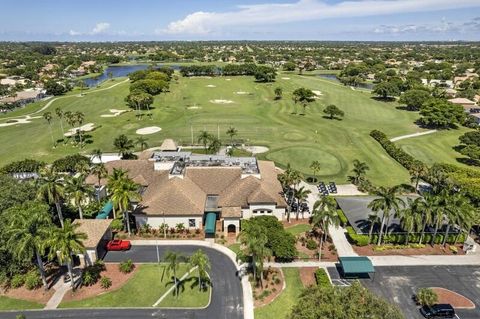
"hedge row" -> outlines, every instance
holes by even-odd
[[[378,142],[379,142],[388,154],[403,166],[407,169],[411,169],[412,167],[420,165],[424,165],[423,163],[404,151],[389,140],[385,133],[378,130],[374,130],[370,132],[370,136],[374,138]]]
[[[337,214],[339,218],[341,226],[344,227],[348,225],[348,220],[344,212],[340,209],[338,209],[337,212]]]
[[[347,237],[349,241],[353,244],[357,246],[364,246],[368,245],[369,240],[369,236],[366,234],[357,234],[351,225],[346,227],[347,231]],[[383,243],[385,244],[404,245],[406,238],[406,234],[389,234],[383,236]],[[453,244],[456,238],[458,243],[463,243],[466,239],[466,234],[462,233],[457,238],[457,234],[449,234],[447,240],[447,244]],[[420,239],[421,234],[416,233],[409,235],[409,243],[418,243]],[[443,242],[445,234],[441,232],[436,234],[435,243],[439,244]],[[433,234],[425,234],[422,242],[427,244],[431,242]],[[378,234],[373,234],[372,237],[371,243],[375,244],[378,240]]]
[[[325,270],[326,269],[320,268],[315,271],[315,277],[317,285],[323,287],[330,287],[331,285],[330,279],[329,278]]]

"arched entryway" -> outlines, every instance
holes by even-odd
[[[233,233],[234,234],[236,234],[236,225],[230,224],[229,226],[228,224],[227,231],[227,232],[229,235]]]

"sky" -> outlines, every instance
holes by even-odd
[[[480,41],[480,0],[167,0],[76,0],[0,0],[1,15],[0,24],[0,41],[140,41],[193,40],[296,40],[379,41]]]

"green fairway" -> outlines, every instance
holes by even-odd
[[[123,99],[127,96],[129,86],[126,81],[111,89],[105,89],[124,80],[108,81],[101,85],[101,89],[88,89],[85,96],[79,97],[78,92],[54,101],[48,109],[55,116],[52,126],[56,140],[62,137],[59,121],[53,111],[58,107],[65,111],[82,111],[86,114],[84,123],[94,123],[98,128],[86,134],[89,142],[83,150],[61,144],[53,150],[47,122],[43,118],[33,119],[31,123],[0,128],[0,142],[3,147],[0,156],[0,165],[27,157],[47,161],[76,152],[87,153],[95,148],[108,152],[115,152],[112,143],[115,136],[124,133],[133,139],[139,136],[134,132],[139,128],[158,125],[163,130],[151,135],[147,135],[149,147],[160,145],[164,138],[172,138],[183,144],[189,144],[195,141],[200,130],[207,130],[221,138],[225,144],[230,142],[225,132],[231,125],[239,131],[236,138],[244,140],[246,144],[267,146],[271,151],[258,157],[273,160],[283,168],[289,163],[306,175],[311,175],[310,164],[317,159],[321,162],[320,178],[345,183],[354,159],[367,162],[370,167],[368,175],[373,182],[379,184],[394,184],[408,181],[408,172],[388,156],[378,144],[368,134],[373,129],[380,129],[390,136],[409,134],[419,130],[413,123],[418,114],[395,109],[396,103],[386,103],[373,100],[369,93],[350,89],[340,84],[314,76],[301,76],[289,73],[280,73],[276,83],[255,83],[252,77],[181,78],[172,82],[170,92],[156,97],[153,106],[153,119],[137,120],[133,111],[114,117],[100,117],[110,114],[109,109],[128,109]],[[307,107],[305,115],[301,115],[302,109],[300,105],[295,105],[290,97],[293,90],[303,86],[322,93],[317,100]],[[324,119],[323,110],[327,104],[335,104],[346,113],[343,121]],[[48,103],[43,101],[0,117],[0,124],[18,115],[24,115],[40,109]],[[278,86],[282,87],[284,94],[281,100],[274,101],[274,88]],[[65,129],[71,128],[64,122]]]
[[[282,270],[284,274],[286,283],[286,288],[273,302],[266,306],[255,309],[255,319],[265,319],[274,318],[283,319],[287,317],[290,313],[293,306],[296,302],[303,288],[304,288],[300,278],[299,271],[297,268],[283,268]]]
[[[163,275],[164,265],[159,265],[145,264],[139,266],[135,274],[127,283],[117,290],[105,293],[95,297],[77,301],[62,302],[59,308],[79,308],[112,307],[150,307],[172,286],[170,277],[166,271]],[[161,307],[202,307],[209,303],[209,292],[199,292],[197,287],[191,288],[188,281],[185,285],[185,291],[179,295],[179,298],[175,300],[168,298],[162,302]],[[191,268],[186,264],[182,264],[176,275],[180,278]]]
[[[470,130],[463,128],[452,130],[439,131],[431,134],[397,141],[398,142],[394,142],[407,152],[416,158],[430,165],[436,163],[434,162],[455,164],[466,167],[472,167],[461,163],[456,159],[467,158],[452,148],[460,144],[458,137]]]
[[[41,309],[45,306],[34,302],[23,300],[15,299],[3,296],[0,296],[0,310],[16,310],[37,309]]]

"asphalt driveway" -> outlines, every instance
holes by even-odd
[[[398,305],[407,319],[418,319],[423,318],[412,299],[412,297],[418,289],[425,287],[440,287],[452,290],[468,298],[474,302],[477,307],[473,310],[455,310],[461,319],[476,319],[480,318],[480,269],[475,266],[385,266],[383,267],[375,267],[376,272],[373,280],[369,279],[361,279],[362,284],[376,294],[385,298],[391,302]],[[338,274],[335,268],[329,268],[329,273],[338,279]],[[341,285],[346,281],[338,280],[334,280],[337,284]]]
[[[168,249],[188,255],[200,248],[208,255],[211,265],[210,275],[213,287],[211,303],[204,309],[162,309],[158,308],[128,309],[74,309],[43,311],[27,311],[23,312],[28,319],[55,319],[60,318],[83,319],[87,318],[91,319],[130,318],[143,319],[152,318],[209,319],[213,318],[238,319],[243,318],[243,295],[241,281],[236,272],[236,267],[230,258],[214,249],[203,247],[187,245],[183,246],[159,246],[159,252],[160,260]],[[126,252],[108,252],[104,259],[105,262],[119,262],[130,259],[138,263],[144,263],[157,262],[157,251],[156,246],[133,246],[131,250]],[[19,312],[0,312],[0,319],[13,319]]]

